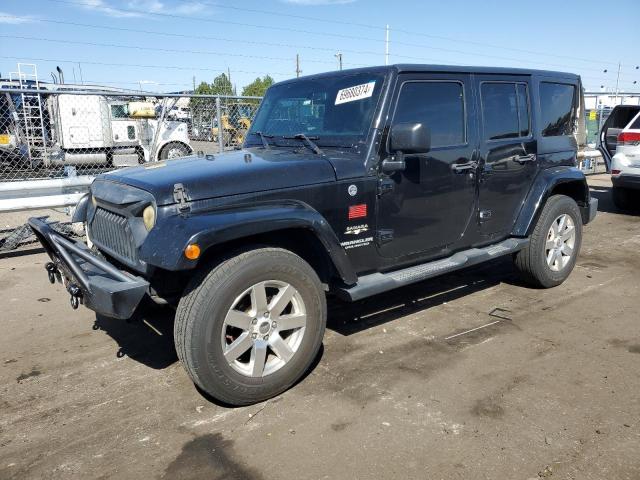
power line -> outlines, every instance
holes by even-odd
[[[179,70],[216,72],[224,73],[227,67],[213,68],[192,67],[188,66],[162,65],[133,64],[127,63],[121,63],[101,62],[81,60],[72,60],[30,57],[6,56],[0,56],[2,58],[16,60],[22,60],[37,61],[59,63],[70,63],[75,64],[79,63],[88,65],[113,66],[139,68],[149,68],[165,70],[168,69]],[[234,72],[240,73],[251,74],[264,75],[266,72],[238,70],[234,69]],[[291,73],[273,72],[268,73],[271,75],[290,77]]]
[[[271,57],[256,55],[252,55],[233,53],[223,53],[216,51],[205,51],[161,48],[155,47],[145,47],[134,45],[127,45],[91,42],[55,39],[38,37],[32,37],[0,34],[0,38],[8,38],[25,40],[46,42],[67,44],[86,45],[101,47],[118,48],[144,50],[168,53],[177,53],[182,54],[186,53],[202,55],[206,55],[227,56],[245,58],[275,60],[288,62],[292,59],[283,57]],[[332,64],[335,62],[320,60],[306,60],[307,62],[327,64]],[[367,64],[358,64],[350,63],[350,65],[364,66]]]
[[[489,43],[466,40],[453,37],[441,36],[403,29],[394,28],[392,32],[406,34],[447,41],[472,45],[481,46],[518,52],[565,59],[577,60],[597,64],[605,64],[616,65],[616,62],[595,60],[591,59],[570,56],[504,46]],[[203,0],[199,0],[198,3],[224,9],[253,13],[257,13],[297,19],[301,19],[333,24],[355,26],[367,28],[382,31],[386,30],[386,26],[377,25],[332,19],[326,19],[318,17],[284,13],[280,11],[275,11],[234,6],[226,5],[215,2],[211,2]],[[177,0],[183,3],[189,2],[192,0]]]
[[[152,15],[227,24],[257,28],[262,28],[301,33],[380,42],[385,40],[376,38],[321,32],[317,32],[305,30],[246,23],[181,15],[110,7],[111,10],[142,15]],[[597,64],[618,64],[615,62],[595,60],[583,58],[504,46],[481,42],[458,39],[458,38],[434,35],[403,29],[393,29],[394,32],[454,42],[538,55],[558,58],[575,60]],[[380,30],[385,30],[386,27],[355,22],[323,19],[316,17],[306,16],[279,12],[226,5],[201,0],[197,3],[228,9],[288,17],[344,25],[356,26]],[[51,2],[69,4],[88,7],[95,7],[94,4],[65,0],[45,0]],[[414,44],[396,41],[395,44],[414,46]],[[424,48],[434,48],[427,45],[415,45]],[[463,52],[472,55],[482,55],[477,53]]]
[[[110,7],[111,11],[141,15],[152,15],[162,17],[175,18],[215,23],[220,23],[241,26],[299,33],[360,40],[365,40],[371,42],[384,42],[384,39],[332,33],[321,32],[268,25],[264,25],[190,16],[157,12],[151,12],[139,10]],[[569,66],[563,64],[554,64],[546,62],[534,61],[529,60],[525,62],[519,58],[509,57],[437,47],[406,42],[394,41],[395,45],[408,46],[436,50],[450,53],[454,53],[519,62],[520,63],[541,65],[565,69]],[[45,0],[50,2],[81,6],[91,8],[96,6],[94,4],[69,0]],[[428,60],[421,57],[395,54],[394,57],[415,60]],[[404,30],[396,30],[401,32],[425,36],[430,36],[419,32],[411,32]],[[600,71],[599,69],[584,67],[575,67],[576,69]],[[432,36],[431,37],[455,41],[446,37]],[[523,52],[539,54],[537,52],[515,49]],[[479,42],[470,42],[480,45],[488,46]],[[506,47],[492,46],[492,48],[508,48]],[[233,7],[239,9],[244,7]],[[574,57],[563,57],[561,58],[572,58]],[[597,63],[604,63],[600,62],[593,61]]]
[[[177,37],[221,41],[236,43],[243,43],[255,45],[266,45],[279,47],[298,48],[327,51],[334,51],[334,49],[321,47],[303,46],[281,43],[260,42],[209,36],[193,35],[147,30],[133,29],[122,27],[107,26],[49,19],[30,19],[40,22],[109,30]],[[517,58],[471,52],[461,50],[423,45],[418,45],[406,42],[394,42],[395,44],[416,47],[426,48],[451,53],[479,56],[516,62],[529,65],[530,64],[567,68],[566,64],[555,64],[547,62],[524,60]],[[229,54],[207,51],[189,51],[165,49],[154,49],[150,47],[125,47],[178,53],[213,54],[224,56],[229,56],[289,61],[289,58],[268,57],[237,54]],[[396,58],[401,59],[427,61],[432,62],[441,62],[431,58],[397,54],[393,54]],[[373,51],[351,50],[341,49],[345,52],[367,55],[380,55],[380,53]],[[69,41],[21,37],[29,40],[50,41],[55,42],[72,43]],[[122,45],[102,44],[89,43],[89,45],[122,48],[126,48]],[[602,72],[600,69],[585,67],[575,67],[576,69]],[[308,60],[309,62],[316,63],[332,64],[334,62],[319,60]],[[47,0],[57,2],[78,4],[77,3],[64,0]],[[353,66],[365,66],[369,64],[348,63]],[[6,16],[0,15],[0,19]],[[85,41],[80,44],[87,44]],[[357,37],[364,39],[366,37]]]
[[[191,39],[221,41],[235,43],[242,43],[251,45],[255,45],[291,48],[298,48],[321,51],[334,52],[335,48],[319,47],[306,45],[296,45],[284,43],[278,43],[246,40],[235,38],[227,38],[214,36],[198,35],[194,35],[153,30],[145,30],[130,28],[100,25],[66,21],[51,19],[36,19],[29,17],[25,17],[4,15],[0,15],[0,18],[16,18],[39,22],[98,29],[113,31],[119,31],[130,32],[139,34],[168,36]],[[342,49],[342,51],[350,53],[368,55],[380,55],[380,52],[372,51]]]
[[[297,33],[336,37],[336,38],[355,39],[365,40],[379,42],[379,39],[342,34],[321,32],[317,32],[301,29],[247,23],[193,16],[155,12],[131,9],[125,9],[113,7],[109,7],[111,10],[124,13],[131,13],[143,16],[149,15],[168,18],[184,19],[192,21],[197,21],[248,27],[282,31]],[[49,2],[80,6],[91,8],[95,8],[95,4],[79,2],[68,0],[45,0]]]

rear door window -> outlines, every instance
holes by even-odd
[[[540,82],[540,100],[541,114],[542,136],[547,137],[571,135],[573,133],[575,96],[575,85],[547,82]]]
[[[393,124],[404,123],[423,123],[429,128],[431,135],[431,148],[461,145],[466,143],[465,112],[463,85],[459,82],[451,81],[409,81],[402,85],[393,120]]]
[[[529,135],[530,129],[528,91],[526,84],[503,82],[482,82],[481,87],[482,110],[484,123],[484,135],[487,140],[497,140],[524,137]]]
[[[630,124],[627,128],[628,129],[640,129],[640,113],[639,115],[635,117],[635,118]]]

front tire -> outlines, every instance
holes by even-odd
[[[193,279],[179,303],[176,316],[174,335],[178,356],[195,384],[217,400],[230,405],[249,405],[276,396],[291,387],[309,368],[320,348],[326,324],[326,301],[321,283],[315,272],[303,259],[289,251],[277,248],[257,248],[233,256]]]
[[[564,282],[574,268],[580,248],[582,239],[582,220],[579,208],[573,199],[564,195],[554,195],[548,199],[542,211],[531,236],[529,244],[515,255],[515,264],[526,282],[535,287],[542,288],[548,288],[556,286]]]

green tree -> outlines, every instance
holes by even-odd
[[[243,96],[264,96],[266,91],[274,82],[273,78],[268,75],[261,78],[257,77],[254,81],[243,88],[242,93]]]
[[[213,82],[210,86],[211,90],[211,94],[218,95],[234,95],[234,90],[230,80],[226,74],[222,73],[222,74],[214,78]]]
[[[196,88],[194,92],[196,94],[201,94],[199,95],[208,94],[212,94],[212,86],[206,82],[202,81]]]

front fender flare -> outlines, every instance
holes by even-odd
[[[72,218],[72,223],[81,222],[85,222],[86,220],[88,203],[89,203],[90,194],[85,194],[78,202],[75,207]]]
[[[556,188],[572,184],[576,185],[577,196],[576,200],[580,207],[588,206],[590,197],[589,190],[584,173],[576,167],[566,166],[560,166],[543,170],[538,174],[524,202],[513,229],[511,235],[517,237],[525,237],[530,235],[543,208],[548,198]]]
[[[296,201],[276,201],[258,203],[183,215],[159,216],[157,224],[151,231],[142,246],[140,252],[141,261],[172,271],[194,269],[198,261],[188,260],[183,254],[185,248],[188,244],[197,243],[203,252],[218,245],[226,242],[275,231],[294,228],[309,230],[319,239],[339,275],[346,284],[356,284],[357,278],[347,256],[331,226],[321,214],[304,202]]]

